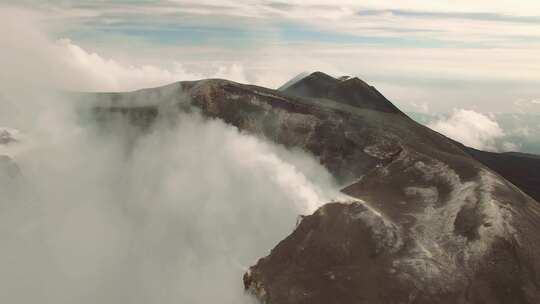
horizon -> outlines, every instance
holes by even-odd
[[[276,89],[300,75],[320,71],[335,77],[346,75],[359,78],[372,85],[399,108],[433,129],[473,147],[498,151],[518,151],[540,154],[540,125],[535,120],[540,114],[540,34],[540,2],[521,0],[519,6],[510,1],[496,4],[486,1],[411,1],[406,4],[387,1],[365,1],[361,4],[344,0],[328,4],[323,1],[217,1],[167,0],[94,2],[90,1],[10,1],[1,3],[1,49],[0,62],[7,72],[0,76],[5,90],[17,85],[23,90],[32,85],[46,86],[69,91],[98,91],[103,92],[130,91],[161,86],[180,81],[219,78]]]
[[[93,81],[56,81],[74,90],[122,91],[157,86],[176,81],[210,78],[221,78],[273,88],[277,88],[297,75],[306,72],[321,71],[334,76],[347,75],[358,77],[376,87],[390,100],[405,111],[427,113],[448,113],[458,108],[492,113],[540,113],[540,15],[540,3],[526,0],[500,2],[496,5],[487,1],[410,1],[405,4],[388,1],[339,1],[329,4],[322,1],[221,1],[161,0],[95,2],[91,1],[8,1],[2,2],[3,43],[24,51],[18,54],[22,61],[33,55],[42,62],[38,70],[49,69],[47,62],[64,61],[73,66],[73,75]],[[54,48],[63,53],[62,58],[53,57],[44,50]],[[23,41],[22,37],[38,37],[39,41]]]

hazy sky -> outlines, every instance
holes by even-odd
[[[20,48],[21,41],[37,35],[57,54],[59,65],[74,57],[68,65],[85,66],[100,81],[84,86],[69,79],[61,82],[71,89],[124,90],[181,80],[211,77],[220,77],[272,87],[277,87],[299,73],[320,70],[335,75],[355,75],[374,85],[390,99],[405,110],[423,112],[449,112],[456,108],[465,108],[478,111],[540,113],[540,0],[446,0],[418,0],[398,1],[376,0],[359,1],[339,0],[330,1],[198,0],[33,1],[3,0],[0,8],[4,12],[0,23],[7,34],[16,36],[0,45],[14,50],[27,47],[31,60],[38,58],[45,62],[55,62],[42,54],[43,45],[26,42]]]

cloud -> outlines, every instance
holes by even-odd
[[[264,30],[277,24],[296,22],[323,30],[362,36],[413,38],[435,42],[443,41],[457,43],[464,42],[480,44],[503,45],[517,38],[538,37],[537,25],[539,21],[540,7],[532,2],[530,6],[522,4],[518,6],[508,3],[495,6],[490,3],[480,4],[479,0],[471,3],[447,3],[427,4],[423,1],[410,1],[406,3],[399,3],[388,1],[341,1],[330,3],[323,1],[289,1],[285,2],[249,1],[204,1],[179,0],[175,1],[159,1],[130,3],[122,2],[101,3],[97,4],[89,2],[81,5],[61,5],[57,3],[45,5],[49,14],[57,15],[61,18],[85,16],[99,25],[122,25],[150,18],[153,22],[144,22],[151,25],[160,24],[166,19],[165,25],[171,25],[173,20],[181,16],[183,21],[197,16],[201,18],[212,16],[210,23],[221,22],[223,26],[240,25],[248,19],[251,25],[250,29]],[[530,46],[531,40],[521,41],[522,46]]]
[[[428,127],[470,147],[478,149],[496,151],[497,149],[497,141],[505,135],[504,131],[494,119],[484,114],[471,110],[457,109],[449,116],[428,124]],[[509,148],[509,143],[505,145]]]
[[[3,9],[0,45],[4,51],[0,54],[0,64],[11,72],[0,75],[0,82],[8,78],[18,78],[17,85],[27,85],[34,77],[44,77],[56,86],[76,90],[127,90],[163,84],[179,80],[220,77],[248,83],[277,88],[301,72],[321,70],[331,74],[359,76],[377,88],[399,106],[406,107],[411,100],[420,105],[429,104],[429,111],[450,111],[449,107],[466,108],[474,104],[495,111],[515,111],[509,100],[530,99],[539,94],[537,59],[539,48],[531,39],[522,38],[510,41],[491,36],[509,33],[508,25],[518,33],[535,33],[530,24],[457,19],[458,13],[451,14],[452,18],[433,22],[430,18],[389,14],[362,15],[355,9],[348,13],[355,3],[343,3],[344,11],[337,5],[328,7],[316,2],[271,5],[257,2],[188,2],[176,3],[160,1],[136,5],[132,2],[67,4],[49,3],[37,10]],[[337,21],[315,18],[320,11],[345,12]],[[473,45],[485,39],[497,42],[497,46]],[[240,5],[245,16],[232,15]],[[187,8],[196,8],[196,12],[178,12]],[[231,9],[216,9],[220,4]],[[461,31],[476,31],[471,36]],[[25,60],[16,61],[26,53]],[[431,31],[427,37],[423,30]],[[373,8],[380,6],[372,3]]]
[[[165,70],[152,66],[124,64],[87,51],[68,40],[52,41],[23,20],[25,13],[15,12],[7,27],[0,30],[2,72],[0,78],[0,245],[0,303],[100,303],[107,304],[130,303],[254,303],[244,291],[241,277],[248,268],[293,230],[298,215],[309,213],[322,204],[340,195],[332,177],[313,156],[286,148],[246,134],[219,120],[208,120],[196,114],[168,113],[177,120],[158,123],[144,133],[120,118],[111,122],[111,130],[99,125],[77,106],[82,101],[54,92],[53,88],[114,90],[136,88],[179,80],[173,78],[186,76],[182,70]],[[212,72],[219,77],[243,77],[242,67],[231,65]]]
[[[192,80],[211,77],[221,77],[239,81],[246,81],[242,71],[242,67],[233,63],[220,66],[217,71],[211,74],[187,73],[181,63],[173,63],[172,67],[166,69],[151,65],[134,65],[122,63],[113,59],[107,59],[96,53],[88,52],[68,39],[51,40],[48,36],[40,31],[34,14],[24,10],[8,9],[0,13],[3,21],[0,30],[0,48],[4,49],[0,56],[0,62],[5,72],[0,77],[1,82],[15,86],[13,89],[24,89],[25,87],[37,85],[72,90],[109,91],[118,91],[131,90],[162,85],[182,80]]]
[[[83,126],[68,118],[58,108],[49,112],[50,117],[39,130],[29,130],[24,140],[32,143],[32,148],[15,154],[14,158],[22,174],[17,186],[1,183],[0,243],[4,249],[0,254],[0,301],[7,303],[157,303],[252,303],[244,293],[241,278],[244,271],[291,231],[299,214],[307,214],[338,194],[332,176],[315,160],[302,152],[294,152],[242,133],[218,120],[206,120],[196,115],[179,114],[177,126],[160,125],[147,134],[137,136],[135,145],[124,136],[130,127],[119,119],[115,129],[102,132],[93,124]]]
[[[121,119],[112,123],[116,128],[104,130],[79,112],[80,100],[69,99],[62,94],[51,92],[51,88],[114,90],[136,88],[179,80],[173,78],[186,76],[180,71],[171,72],[154,67],[126,65],[87,51],[67,40],[53,42],[30,27],[16,35],[5,29],[0,60],[5,64],[0,83],[0,124],[3,137],[16,135],[18,142],[0,143],[0,244],[3,249],[0,256],[0,302],[5,303],[233,303],[253,303],[244,292],[241,279],[244,271],[293,229],[298,215],[309,213],[322,204],[339,195],[332,176],[311,155],[279,146],[243,133],[219,120],[207,120],[195,114],[169,113],[178,119],[174,125],[160,123],[146,133],[141,133]],[[242,68],[234,65],[214,72],[217,77],[243,76]],[[18,28],[16,20],[11,20],[13,28]]]
[[[429,109],[429,104],[426,102],[416,102],[412,101],[414,102],[409,102],[409,105],[412,107],[413,111],[426,114],[430,112]]]
[[[105,11],[124,12],[137,12],[160,13],[164,14],[186,10],[190,10],[202,13],[213,13],[217,7],[231,14],[235,13],[253,16],[260,16],[281,11],[286,12],[302,9],[319,9],[323,14],[323,9],[329,10],[364,9],[389,10],[404,10],[459,15],[488,13],[495,14],[507,14],[521,16],[527,16],[540,14],[540,8],[537,2],[533,0],[521,0],[519,6],[510,0],[501,0],[495,5],[490,1],[483,0],[463,1],[441,1],[436,3],[419,0],[400,2],[388,0],[368,0],[360,2],[352,0],[338,0],[331,3],[324,0],[298,0],[290,1],[240,0],[236,1],[224,0],[165,0],[132,2],[119,0],[100,3],[82,0],[75,3],[52,0],[47,1],[31,0],[7,0],[7,2],[38,6],[43,8],[60,7],[71,7],[86,13],[93,11],[101,12]]]

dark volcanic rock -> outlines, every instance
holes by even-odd
[[[392,286],[393,290],[389,290],[389,282],[397,273],[390,271],[393,267],[390,256],[401,250],[403,242],[397,229],[360,203],[343,204],[339,203],[330,203],[319,209],[312,215],[304,217],[295,231],[288,237],[274,248],[271,255],[260,260],[244,277],[245,287],[265,302],[270,303],[379,303],[386,297],[408,298],[408,290],[414,285],[404,286],[400,292],[397,286]]]
[[[355,78],[336,79],[321,73],[315,73],[279,91],[222,80],[207,80],[177,83],[161,88],[125,93],[110,93],[87,95],[94,105],[92,113],[103,122],[112,117],[121,117],[145,129],[161,118],[171,118],[172,109],[186,111],[194,108],[207,117],[218,118],[248,133],[264,137],[282,145],[304,149],[314,155],[345,187],[342,191],[358,200],[352,203],[333,203],[304,218],[293,234],[280,243],[268,256],[258,261],[244,277],[245,287],[265,303],[294,303],[540,303],[540,259],[536,256],[540,250],[540,205],[514,185],[484,165],[493,166],[476,160],[465,147],[411,120],[372,87]]]
[[[342,191],[366,200],[349,204],[332,204],[324,206],[313,215],[305,217],[294,233],[277,246],[268,257],[262,259],[250,269],[244,280],[246,288],[267,303],[536,303],[540,298],[539,278],[540,262],[535,253],[540,251],[540,237],[536,233],[540,226],[540,206],[503,179],[485,169],[480,169],[473,175],[455,170],[461,164],[452,162],[446,163],[405,149],[392,163],[373,171]]]
[[[373,87],[358,78],[342,77],[338,79],[332,77],[321,72],[316,72],[287,87],[283,91],[291,95],[315,98],[329,99],[357,107],[391,113],[400,113],[402,112],[389,101],[378,91]]]
[[[482,151],[465,147],[465,151],[477,160],[502,176],[506,179],[514,184],[537,201],[540,201],[540,158],[539,156],[520,153],[498,153]]]
[[[400,112],[391,103],[374,88],[355,78],[344,77],[340,79],[336,79],[321,72],[317,72],[298,80],[284,88],[284,92],[297,96],[312,98],[321,98],[331,99],[354,106],[367,108],[385,112]],[[536,200],[540,202],[540,157],[535,155],[531,155],[520,153],[497,153],[482,151],[470,148],[456,142],[453,143],[481,163],[504,177],[517,186],[526,193]],[[405,128],[411,128],[410,124]]]
[[[437,151],[471,159],[463,151],[444,137],[418,124],[399,112],[388,112],[356,107],[329,99],[296,97],[260,87],[243,85],[223,80],[210,80],[197,83],[190,90],[192,103],[201,109],[206,116],[220,118],[242,130],[265,137],[275,142],[292,147],[299,147],[312,153],[343,183],[352,182],[373,168],[386,164],[404,146],[409,144],[417,146],[421,150],[437,145]]]
[[[358,303],[416,303],[420,304],[445,303],[537,303],[539,296],[537,270],[532,249],[538,248],[511,234],[517,232],[502,227],[496,228],[497,223],[484,227],[480,239],[473,241],[452,232],[452,225],[447,226],[449,235],[435,235],[428,237],[429,231],[411,231],[379,214],[360,202],[346,203],[333,203],[323,206],[312,215],[305,217],[293,233],[274,248],[269,256],[262,259],[244,275],[245,288],[254,294],[265,303],[323,303],[327,304]],[[489,232],[489,230],[503,229],[497,232]]]
[[[402,145],[411,144],[422,150],[434,150],[470,159],[470,157],[448,139],[418,124],[400,112],[381,111],[323,98],[311,98],[291,96],[290,92],[286,93],[255,86],[239,84],[231,81],[214,79],[191,82],[183,82],[156,89],[148,89],[125,93],[86,94],[85,104],[94,104],[93,111],[96,118],[102,122],[120,117],[145,129],[157,119],[170,113],[171,107],[185,110],[191,106],[198,108],[206,117],[219,118],[243,130],[269,139],[285,146],[301,148],[312,153],[343,183],[352,182],[373,168],[386,164]],[[384,104],[388,103],[393,107],[385,98]]]

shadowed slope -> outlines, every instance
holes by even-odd
[[[497,153],[477,150],[472,148],[465,148],[465,151],[477,160],[496,172],[514,184],[537,201],[540,201],[540,156],[520,153]]]
[[[286,87],[283,92],[293,95],[312,98],[328,99],[347,104],[356,107],[391,113],[401,113],[401,111],[396,107],[374,88],[358,78],[345,76],[337,79],[321,72],[315,72],[305,77]]]

